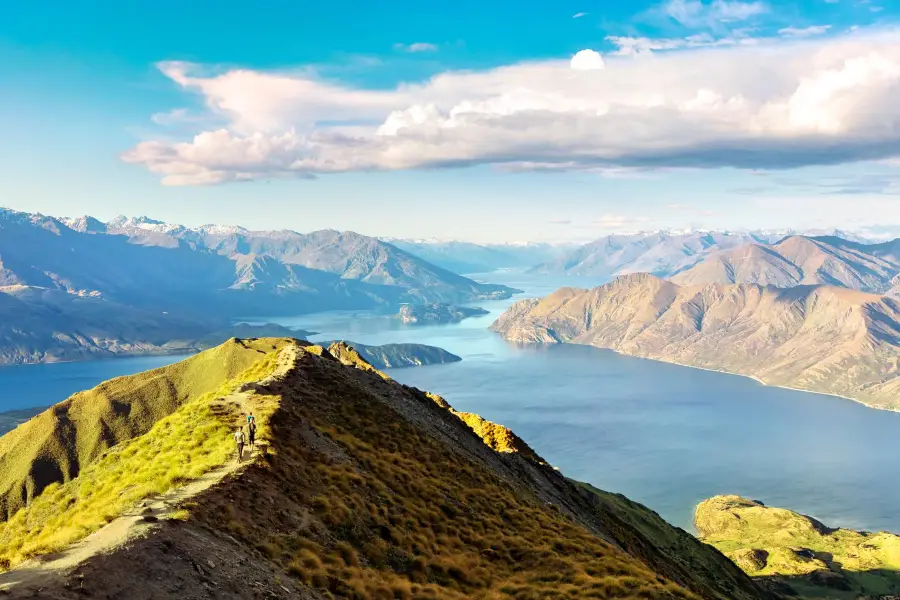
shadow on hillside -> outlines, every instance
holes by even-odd
[[[828,563],[834,570],[827,571],[821,570],[806,575],[784,576],[758,576],[752,577],[774,592],[786,597],[809,598],[817,598],[833,600],[892,600],[900,597],[900,571],[885,569],[874,569],[863,571],[851,571],[841,569],[839,563]]]

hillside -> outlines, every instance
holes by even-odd
[[[772,245],[750,244],[708,255],[698,264],[672,277],[672,281],[681,285],[692,285],[706,283],[750,283],[788,288],[797,285],[832,285],[863,291],[881,293],[889,290],[891,280],[900,273],[900,265],[891,254],[893,244],[864,245],[833,237],[812,238],[801,236],[789,236]]]
[[[232,340],[216,348],[172,365],[133,376],[116,378],[87,391],[81,392],[52,407],[0,438],[0,519],[5,520],[40,494],[49,484],[70,481],[108,449],[122,442],[144,434],[158,421],[189,401],[218,390],[221,386],[261,361],[273,350],[268,342],[245,342]]]
[[[43,598],[58,599],[84,596],[171,599],[189,597],[252,598],[260,597],[325,598],[697,598],[743,600],[772,598],[722,555],[661,520],[643,506],[604,496],[565,479],[507,429],[466,413],[457,413],[442,399],[384,378],[359,358],[336,347],[344,363],[319,346],[291,345],[292,363],[278,378],[253,386],[253,403],[268,403],[264,444],[251,463],[184,502],[161,506],[128,542],[61,573],[44,573],[36,562],[28,578],[14,570],[0,578],[10,598],[29,597],[37,585]],[[141,443],[140,436],[96,463],[87,476],[105,468],[127,469],[132,445]],[[33,523],[32,535],[44,535],[35,511],[44,500],[40,497],[14,520]],[[74,493],[75,506],[86,501],[77,479],[53,492],[52,499]],[[165,427],[157,426],[150,433],[165,448]]]
[[[645,274],[627,275],[592,290],[564,288],[543,299],[517,302],[491,326],[509,341],[529,343],[577,343],[612,349],[618,352],[675,363],[753,376],[766,383],[846,396],[879,408],[900,408],[898,370],[900,355],[900,307],[894,299],[830,286],[800,286],[788,290],[749,284],[682,286]]]
[[[860,594],[879,597],[900,595],[900,536],[885,532],[873,533],[830,528],[812,518],[785,509],[768,507],[759,502],[735,496],[717,496],[698,504],[695,513],[695,524],[703,540],[721,550],[753,577],[777,579],[805,596],[856,599]]]

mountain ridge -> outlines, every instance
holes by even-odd
[[[45,599],[77,598],[86,593],[101,596],[180,598],[214,587],[221,598],[250,598],[266,588],[273,597],[375,597],[416,598],[627,597],[726,600],[774,600],[774,596],[749,578],[719,552],[662,521],[645,507],[569,482],[507,429],[475,416],[455,412],[442,398],[389,380],[355,355],[337,348],[340,360],[322,347],[291,341],[292,365],[267,383],[249,384],[249,403],[267,402],[262,449],[243,470],[180,505],[162,509],[141,536],[108,553],[95,556],[55,580],[37,582]],[[53,491],[53,500],[75,494],[75,504],[84,501],[76,480]],[[127,462],[132,442],[125,442],[111,451]],[[29,589],[14,587],[6,592],[11,598],[28,597]],[[245,583],[249,573],[266,574],[257,587]],[[164,447],[167,428],[163,426],[152,430]],[[277,340],[258,340],[264,346]]]
[[[798,285],[824,284],[877,293],[889,292],[893,286],[893,281],[900,273],[900,261],[896,252],[896,241],[867,245],[860,244],[833,236],[813,237],[795,235],[786,237],[772,244],[753,243],[711,253],[695,265],[672,276],[672,281],[685,285],[708,283],[755,283],[786,288]]]
[[[769,245],[792,236],[805,235],[793,230],[750,230],[708,229],[664,230],[610,234],[572,249],[553,260],[533,266],[529,272],[547,274],[563,274],[598,277],[612,277],[639,272],[647,272],[662,277],[673,276],[702,262],[715,253],[740,247],[749,243]],[[828,232],[808,232],[817,235],[837,237],[846,243],[873,244],[872,240],[846,231],[835,230]]]
[[[748,284],[682,286],[647,274],[626,275],[592,290],[563,288],[541,300],[518,301],[490,327],[509,341],[528,343],[577,343],[597,346],[640,357],[752,376],[764,383],[848,397],[878,408],[900,409],[897,393],[900,389],[897,378],[900,355],[900,303],[888,297],[830,286],[798,286],[786,289]]]

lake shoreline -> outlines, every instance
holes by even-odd
[[[831,392],[817,391],[784,385],[768,383],[757,376],[701,366],[688,364],[622,352],[611,348],[589,344],[580,344],[573,342],[563,342],[563,344],[570,344],[590,347],[610,351],[622,356],[647,360],[677,366],[751,379],[766,387],[782,389],[793,391],[834,397],[850,401],[870,409],[894,413],[900,413],[900,408],[891,408],[872,405],[855,398]]]

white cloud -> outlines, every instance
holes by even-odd
[[[589,49],[585,49],[578,52],[571,58],[570,63],[571,68],[575,70],[600,70],[605,67],[605,63],[600,53]]]
[[[588,13],[584,12],[579,12],[575,14],[571,17],[574,19],[583,18],[581,17],[587,16]]]
[[[664,14],[687,27],[716,27],[724,23],[740,22],[767,13],[769,9],[766,3],[759,1],[744,2],[737,0],[714,0],[709,3],[705,3],[701,0],[668,0],[662,7]]]
[[[398,43],[394,44],[394,49],[410,53],[429,52],[433,52],[438,50],[438,46],[436,44],[423,42],[417,42],[408,44]]]
[[[824,34],[832,27],[829,25],[823,25],[819,26],[811,26],[803,28],[789,27],[781,29],[777,32],[781,35],[788,37],[807,37]]]
[[[325,82],[308,69],[277,73],[235,69],[208,75],[198,66],[174,62],[160,64],[161,71],[185,90],[202,96],[208,111],[206,122],[221,123],[204,131],[199,124],[192,137],[176,143],[166,141],[171,132],[139,144],[122,155],[125,161],[145,166],[171,185],[204,184],[267,177],[304,177],[345,171],[406,169],[491,164],[517,169],[582,170],[609,176],[630,176],[663,167],[730,167],[768,169],[900,157],[900,47],[896,43],[898,30],[860,31],[840,37],[793,40],[767,40],[754,45],[737,44],[664,52],[636,58],[581,51],[579,59],[519,63],[483,71],[448,71],[423,82],[376,90]]]

